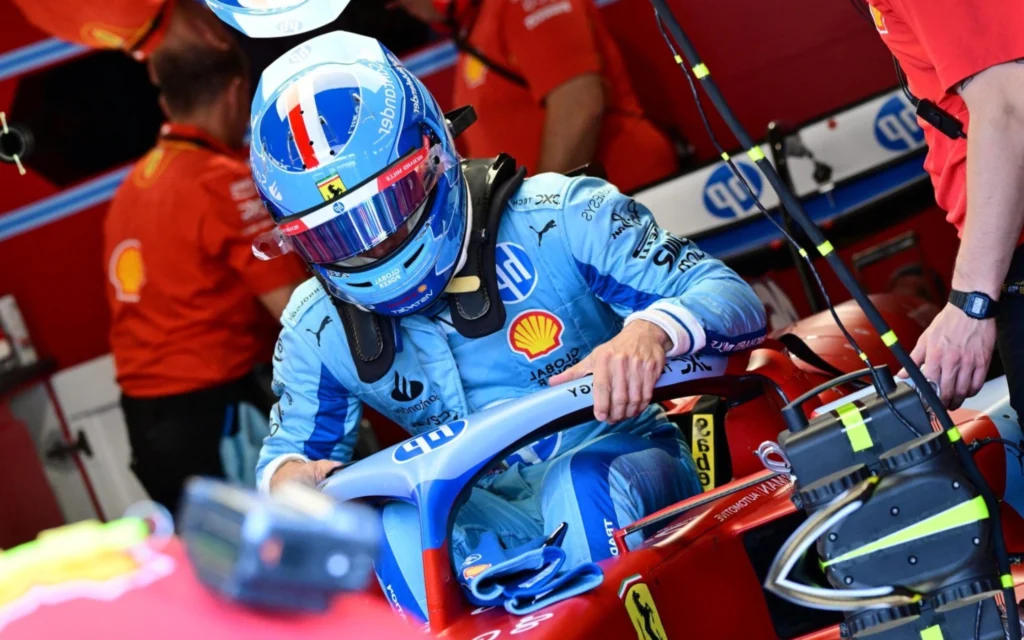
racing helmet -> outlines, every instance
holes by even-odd
[[[319,36],[287,52],[263,72],[252,107],[251,165],[254,181],[277,227],[255,239],[253,252],[263,260],[294,251],[310,266],[331,296],[385,316],[403,316],[424,308],[442,293],[458,268],[468,234],[468,198],[453,138],[443,112],[426,88],[394,55],[374,39],[344,32],[333,32]]]
[[[287,36],[308,32],[328,24],[337,19],[351,0],[206,0],[207,5],[221,20],[250,37],[257,38],[270,38]]]

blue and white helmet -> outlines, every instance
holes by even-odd
[[[332,296],[383,315],[402,316],[423,309],[443,292],[457,268],[467,233],[467,196],[453,138],[440,108],[423,84],[389,51],[373,38],[335,31],[315,38],[284,54],[264,71],[252,107],[251,167],[257,187],[277,226],[254,243],[254,253],[265,260],[294,250],[313,268]]]
[[[257,38],[270,38],[288,36],[307,32],[321,27],[337,19],[351,0],[206,0],[207,5],[221,20],[250,37]]]

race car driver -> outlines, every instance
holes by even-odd
[[[336,31],[315,38],[287,53],[265,70],[253,104],[252,168],[263,199],[279,225],[254,246],[264,258],[295,251],[307,261],[316,277],[298,288],[285,311],[275,364],[275,390],[281,396],[271,415],[272,435],[265,440],[257,471],[261,489],[272,490],[289,480],[313,485],[350,458],[364,402],[416,434],[550,385],[593,372],[594,420],[525,447],[507,459],[508,469],[483,478],[458,516],[451,545],[458,563],[491,531],[509,550],[568,524],[563,544],[567,569],[614,555],[609,531],[701,490],[692,460],[678,430],[650,400],[667,357],[709,351],[726,352],[761,342],[765,331],[765,311],[752,290],[735,273],[690,242],[660,229],[647,209],[603,180],[547,173],[521,182],[504,158],[459,163],[452,134],[462,128],[464,113],[447,120],[428,91],[393,55],[372,39]],[[416,508],[396,501],[382,509],[387,542],[377,569],[382,585],[405,612],[427,619]]]
[[[473,104],[481,121],[464,135],[465,149],[471,157],[486,157],[508,152],[532,173],[565,172],[596,160],[605,168],[609,180],[627,194],[676,172],[679,160],[673,140],[644,113],[632,85],[623,58],[592,0],[561,0],[551,2],[494,0],[399,0],[405,11],[452,34],[458,50],[453,96],[455,105]]]
[[[921,337],[910,355],[928,378],[938,383],[942,400],[953,409],[978,392],[985,381],[996,341],[1006,374],[1013,408],[1024,419],[1024,237],[1024,50],[1024,4],[1016,0],[991,0],[981,3],[967,3],[956,0],[868,0],[875,27],[905,73],[907,88],[916,99],[929,100],[947,113],[950,135],[931,124],[921,123],[929,150],[925,166],[931,175],[937,201],[959,233],[962,242],[955,261],[950,300]],[[964,135],[954,132],[962,124]]]

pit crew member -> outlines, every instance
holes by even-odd
[[[929,100],[947,113],[950,135],[920,119],[929,150],[925,165],[932,178],[937,201],[962,238],[953,273],[951,301],[945,306],[918,341],[911,355],[928,378],[938,383],[942,400],[953,409],[978,392],[985,380],[996,342],[1006,374],[1012,405],[1020,419],[1024,416],[1024,248],[1024,93],[1024,5],[1014,0],[992,0],[982,3],[965,3],[954,0],[870,0],[870,11],[877,30],[905,73],[907,88],[916,99]],[[962,124],[963,136],[954,131]]]

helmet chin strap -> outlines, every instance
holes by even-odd
[[[454,273],[459,273],[465,265],[468,258],[468,252],[469,242],[472,230],[473,216],[473,211],[472,200],[469,196],[468,189],[468,185],[464,185],[464,191],[466,195],[466,206],[467,212],[463,243],[459,259],[457,264],[454,269]],[[481,286],[481,281],[479,276],[454,276],[445,289],[445,293],[466,293],[477,291]]]

